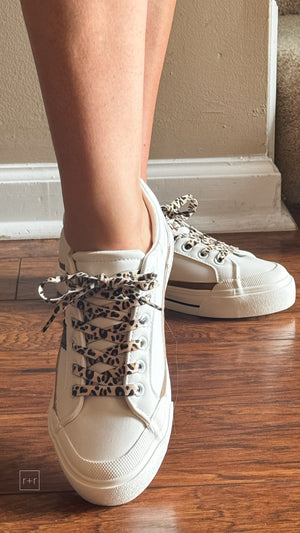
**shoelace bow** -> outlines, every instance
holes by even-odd
[[[163,212],[171,228],[175,230],[179,230],[179,233],[175,237],[175,241],[181,238],[186,237],[184,248],[187,251],[191,249],[198,244],[202,244],[206,247],[201,252],[202,257],[206,257],[210,251],[216,250],[218,253],[215,259],[220,263],[231,253],[237,252],[238,248],[218,240],[211,236],[201,232],[196,228],[187,223],[187,220],[196,212],[198,205],[198,200],[189,194],[186,194],[177,198],[169,204],[161,206]],[[188,229],[188,233],[180,233],[180,229],[183,226]],[[186,209],[182,211],[181,209],[187,205]]]
[[[140,295],[140,291],[148,291],[157,287],[156,274],[135,274],[131,272],[127,272],[109,277],[104,274],[97,276],[90,276],[84,273],[53,277],[49,278],[39,286],[39,294],[43,300],[57,305],[43,329],[44,333],[58,315],[64,311],[68,305],[72,305],[80,310],[83,320],[72,319],[72,329],[83,332],[85,339],[85,345],[73,344],[73,349],[86,358],[86,367],[82,366],[77,363],[73,363],[72,374],[85,380],[85,385],[74,385],[72,389],[72,396],[128,396],[137,395],[141,392],[138,384],[124,384],[128,375],[138,372],[141,368],[139,362],[127,362],[127,354],[143,347],[143,340],[128,340],[128,333],[143,324],[142,316],[138,321],[132,318],[132,308],[147,304],[161,311],[161,308],[152,302],[149,295]],[[51,298],[45,295],[46,285],[64,283],[68,290],[58,298]],[[91,322],[98,317],[113,320],[116,324],[105,327],[96,326]],[[92,348],[88,345],[100,340],[104,340],[111,344],[104,351]],[[97,363],[102,363],[112,366],[109,370],[98,372],[90,368]],[[89,299],[96,295],[101,298],[101,302],[94,299]]]

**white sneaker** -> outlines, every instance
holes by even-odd
[[[172,230],[175,242],[175,250],[173,266],[166,294],[166,307],[179,312],[206,317],[225,318],[236,318],[256,316],[273,313],[286,309],[295,303],[295,283],[293,278],[282,265],[257,258],[251,253],[226,244],[202,233],[187,223],[187,219],[194,213],[197,207],[197,201],[190,195],[185,195],[162,207],[167,221]],[[188,203],[186,210],[182,213],[181,208]]]
[[[72,253],[62,234],[59,255],[61,276],[50,278],[40,286],[40,294],[44,299],[51,300],[45,296],[46,285],[51,283],[64,285],[65,294],[51,301],[57,304],[45,330],[61,309],[65,312],[64,329],[58,358],[55,390],[49,409],[49,431],[64,473],[75,490],[85,499],[99,505],[116,505],[123,504],[137,497],[149,484],[157,472],[167,450],[172,424],[173,407],[165,349],[164,326],[164,297],[173,257],[173,238],[156,199],[146,185],[142,185],[145,199],[152,220],[153,246],[146,255],[139,250]]]

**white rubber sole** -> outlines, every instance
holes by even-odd
[[[167,286],[165,305],[168,309],[187,314],[204,317],[219,318],[238,318],[251,317],[270,314],[285,310],[293,305],[295,301],[296,295],[295,281],[291,275],[288,274],[277,286],[249,290],[233,289],[223,289],[220,283],[212,290],[195,290],[172,286]]]
[[[170,406],[166,431],[162,439],[158,442],[156,447],[145,455],[145,460],[139,465],[139,470],[124,478],[107,481],[88,479],[73,469],[65,453],[61,446],[52,422],[56,417],[53,407],[50,407],[49,413],[48,424],[49,433],[55,448],[60,464],[65,475],[72,486],[81,497],[93,504],[104,506],[116,506],[125,504],[139,496],[148,486],[155,476],[159,469],[167,451],[172,428],[173,414],[173,401]]]

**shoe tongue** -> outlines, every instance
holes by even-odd
[[[120,272],[135,271],[140,271],[141,263],[146,254],[139,250],[122,250],[120,251],[108,251],[86,252],[75,252],[73,256],[78,272],[83,272],[89,275],[94,276],[103,273],[110,276]]]

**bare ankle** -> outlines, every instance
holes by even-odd
[[[64,232],[67,241],[73,251],[90,251],[119,250],[138,249],[147,254],[152,244],[152,236],[151,219],[146,206],[143,201],[139,210],[131,211],[130,216],[122,214],[121,208],[117,216],[107,216],[104,218],[94,213],[89,213],[89,215],[81,218],[66,214],[64,221]]]

